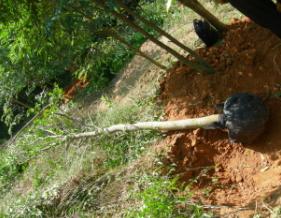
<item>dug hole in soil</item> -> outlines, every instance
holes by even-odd
[[[165,163],[175,165],[175,176],[186,182],[193,182],[193,192],[195,189],[195,197],[204,203],[220,205],[247,206],[255,205],[259,202],[267,202],[271,205],[281,205],[281,201],[278,197],[281,193],[281,98],[275,95],[281,92],[281,40],[268,31],[250,22],[238,22],[232,24],[222,43],[214,47],[198,49],[198,53],[208,61],[216,70],[215,74],[209,75],[197,73],[187,67],[178,64],[166,75],[161,84],[161,99],[165,108],[165,119],[172,120],[199,117],[216,113],[215,105],[222,102],[230,95],[241,92],[249,92],[265,98],[265,102],[269,109],[270,115],[266,130],[263,135],[250,145],[233,144],[229,142],[227,132],[223,130],[190,130],[183,132],[171,132],[164,141],[165,145],[170,147]]]

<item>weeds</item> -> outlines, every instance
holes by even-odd
[[[146,179],[148,183],[146,188],[138,194],[138,198],[142,201],[142,205],[136,210],[131,210],[127,215],[128,218],[132,217],[145,218],[143,217],[158,218],[167,218],[171,217],[176,218],[191,217],[195,218],[210,217],[212,216],[204,212],[202,208],[198,205],[187,206],[186,202],[190,199],[191,195],[184,192],[176,178],[172,179],[165,177],[155,176],[147,177]]]
[[[31,129],[27,131],[25,135],[19,138],[15,147],[8,148],[6,152],[10,152],[11,156],[5,156],[5,165],[1,164],[2,169],[1,180],[2,184],[11,184],[12,180],[17,179],[17,185],[32,192],[17,197],[17,201],[10,199],[9,195],[2,195],[4,198],[0,206],[7,216],[15,215],[15,217],[26,216],[40,216],[40,214],[56,215],[64,213],[63,211],[70,209],[63,206],[59,208],[56,207],[57,201],[61,196],[61,190],[69,180],[79,174],[90,175],[88,180],[83,187],[83,191],[79,189],[75,191],[75,185],[70,192],[73,194],[65,199],[69,203],[63,202],[60,204],[83,209],[86,204],[94,205],[96,200],[89,195],[92,186],[89,184],[95,184],[95,180],[106,171],[128,163],[139,157],[145,149],[147,145],[153,143],[159,136],[159,134],[151,131],[145,131],[134,133],[124,133],[113,135],[103,135],[93,140],[68,142],[67,146],[60,142],[54,139],[50,140],[44,133],[43,129],[59,134],[73,132],[77,132],[76,127],[77,123],[68,121],[64,122],[66,118],[57,116],[54,108],[52,112],[48,111],[44,114],[40,120],[36,121]],[[98,112],[87,121],[84,130],[87,131],[89,127],[94,128],[95,126],[102,127],[118,123],[134,122],[138,120],[147,119],[157,119],[161,114],[151,102],[152,98],[143,99],[141,105],[137,101],[125,106],[121,106],[115,103],[111,102],[109,98],[104,98],[107,102],[108,109],[102,112]],[[12,186],[5,186],[5,191],[10,193]],[[9,157],[15,157],[8,163]],[[42,152],[46,147],[48,148],[46,152]],[[26,163],[26,165],[19,165],[19,163]],[[8,169],[12,172],[7,173]],[[78,197],[81,194],[82,198]]]
[[[139,131],[132,133],[122,133],[115,135],[104,135],[100,137],[96,142],[96,146],[106,152],[107,158],[104,163],[106,167],[113,168],[126,163],[137,158],[145,149],[146,145],[150,144],[154,141],[159,137],[159,133],[152,131]],[[159,119],[159,116],[161,116],[161,110],[157,110],[153,104],[150,105],[151,99],[143,99],[141,105],[138,100],[129,106],[123,106],[121,107],[115,104],[115,105],[107,99],[106,102],[109,107],[108,111],[97,114],[96,117],[91,119],[91,123],[88,125],[95,126],[104,127],[119,123],[133,123],[139,120],[152,120]]]

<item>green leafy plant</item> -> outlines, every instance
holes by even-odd
[[[147,177],[148,183],[146,188],[137,195],[142,201],[142,206],[137,210],[133,210],[128,213],[126,217],[135,217],[142,218],[140,217],[163,218],[175,217],[177,218],[190,217],[197,218],[208,217],[212,216],[204,212],[200,205],[190,205],[186,204],[190,198],[192,194],[184,195],[180,194],[181,190],[180,185],[177,180],[177,178],[171,179],[166,177],[152,176],[151,177]]]

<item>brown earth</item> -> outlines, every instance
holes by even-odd
[[[222,102],[229,96],[235,93],[242,92],[253,93],[265,98],[265,102],[270,111],[270,118],[265,133],[251,145],[231,144],[228,140],[227,132],[223,130],[205,130],[199,129],[191,131],[170,133],[164,142],[171,147],[166,162],[175,164],[175,175],[180,176],[181,180],[192,184],[196,193],[195,198],[209,204],[238,206],[243,207],[263,207],[266,203],[272,206],[281,204],[279,197],[281,192],[281,99],[277,96],[281,91],[281,40],[276,37],[268,31],[250,22],[233,23],[222,43],[211,48],[203,48],[198,51],[217,71],[214,75],[199,74],[184,66],[177,64],[167,75],[161,84],[161,99],[165,106],[166,119],[171,120],[203,116],[215,113],[215,105]]]

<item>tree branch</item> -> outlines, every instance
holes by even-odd
[[[197,118],[186,119],[182,120],[168,121],[162,121],[142,122],[138,122],[134,124],[119,124],[111,126],[106,128],[102,128],[94,131],[81,133],[73,134],[62,136],[54,136],[56,139],[61,137],[65,140],[66,139],[73,139],[86,138],[95,137],[102,134],[109,134],[117,132],[129,132],[141,130],[149,130],[168,131],[172,131],[189,129],[202,128],[207,128],[211,127],[215,123],[220,122],[222,114],[216,114],[208,116]]]

